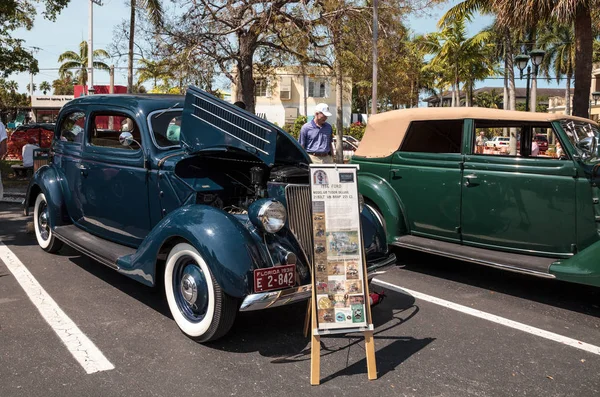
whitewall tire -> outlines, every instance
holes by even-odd
[[[39,193],[34,204],[34,226],[36,238],[39,246],[44,250],[51,253],[57,252],[62,247],[63,243],[55,237],[51,229],[50,222],[50,215],[47,201],[43,193]]]
[[[179,243],[171,249],[166,262],[164,274],[164,284],[166,297],[172,316],[183,333],[189,337],[200,342],[208,342],[222,337],[232,327],[237,311],[237,304],[236,300],[226,295],[215,280],[206,262],[195,248],[187,243]]]

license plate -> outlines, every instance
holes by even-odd
[[[270,268],[254,270],[254,292],[262,292],[295,286],[295,265],[285,265]]]

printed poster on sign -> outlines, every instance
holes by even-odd
[[[357,179],[357,165],[326,165],[310,165],[315,268],[314,276],[318,329],[327,330],[367,327],[365,304],[368,300],[365,295],[365,277],[363,259]]]

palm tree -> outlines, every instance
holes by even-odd
[[[515,36],[515,32],[503,26],[500,26],[495,19],[491,28],[485,29],[490,32],[492,39],[496,45],[496,57],[502,57],[504,62],[504,96],[503,105],[504,109],[510,109],[514,110],[516,106],[514,68],[513,58],[514,58],[513,48]],[[451,8],[444,14],[438,23],[440,27],[450,24],[457,20],[466,20],[471,21],[476,13],[487,15],[495,15],[495,10],[491,3],[487,0],[464,0]]]
[[[44,81],[40,84],[39,89],[42,90],[42,91],[45,96],[47,92],[52,88],[48,81]]]
[[[494,89],[490,90],[492,91],[486,92],[481,92],[476,95],[474,99],[475,106],[481,107],[498,109],[502,100],[502,99],[498,92]]]
[[[59,56],[58,61],[62,63],[59,69],[59,73],[62,77],[69,69],[77,69],[76,78],[79,84],[86,85],[87,81],[88,49],[88,45],[87,41],[82,41],[79,47],[79,54],[73,51],[66,51]],[[109,66],[105,63],[101,61],[94,61],[93,64],[94,68],[102,70],[110,70]],[[93,57],[111,57],[104,49],[97,49],[93,51]]]
[[[146,10],[150,20],[155,27],[160,27],[163,22],[163,12],[160,0],[130,0],[130,26],[129,37],[128,60],[128,93],[133,92],[133,58],[134,46],[135,24],[136,10],[138,6]]]
[[[139,61],[142,66],[138,70],[139,75],[138,80],[138,85],[146,81],[151,80],[153,81],[153,89],[156,89],[158,80],[168,79],[172,77],[172,75],[168,68],[167,64],[163,61],[153,61],[141,58]]]
[[[564,74],[566,78],[565,99],[565,114],[570,114],[571,81],[574,73],[575,57],[575,43],[573,39],[574,29],[573,24],[562,24],[555,22],[544,26],[541,30],[538,39],[538,45],[547,52],[541,65],[541,70],[547,77],[551,68],[555,76],[557,82],[559,84]]]
[[[67,70],[60,74],[60,78],[53,81],[52,83],[53,91],[54,95],[73,95],[74,91],[73,86],[73,72]]]
[[[465,19],[457,19],[443,27],[441,31],[432,34],[425,37],[422,43],[423,48],[434,56],[429,65],[434,68],[440,66],[451,73],[452,90],[453,94],[452,106],[460,106],[460,82],[464,81],[466,92],[466,106],[471,105],[471,94],[475,81],[484,79],[494,73],[494,64],[489,62],[490,58],[489,49],[485,44],[489,37],[489,32],[484,31],[471,38],[467,37],[466,32]]]
[[[566,23],[574,23],[575,49],[575,57],[577,61],[574,68],[575,83],[573,105],[573,116],[589,117],[588,109],[591,85],[593,44],[594,35],[591,14],[596,11],[597,0],[531,0],[524,2],[509,0],[490,0],[491,6],[497,13],[498,19],[503,25],[512,27],[529,26],[534,26],[541,22],[548,22],[555,18]]]
[[[27,90],[27,92],[32,92],[36,90],[37,88],[35,84],[36,83],[33,83],[33,87],[31,90],[31,84],[27,84],[26,88]]]

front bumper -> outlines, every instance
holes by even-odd
[[[312,291],[312,284],[282,290],[265,292],[248,295],[243,301],[239,311],[252,311],[281,306],[294,303],[300,301],[310,299]],[[374,277],[385,272],[383,269],[396,263],[396,254],[390,254],[389,256],[381,260],[369,264],[368,273],[368,278],[369,282]]]

